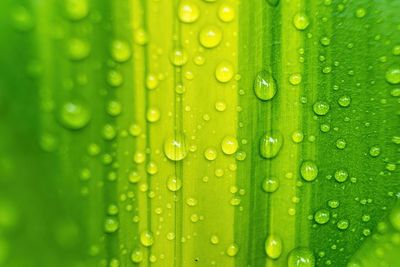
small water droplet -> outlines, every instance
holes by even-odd
[[[329,211],[325,209],[320,209],[322,210],[318,210],[314,215],[314,220],[319,224],[325,224],[329,221],[330,217],[330,213]]]
[[[235,11],[229,4],[225,3],[224,3],[220,5],[218,11],[218,16],[221,21],[226,22],[232,22],[235,17]]]
[[[137,249],[132,252],[131,257],[132,262],[137,263],[139,263],[143,261],[143,252],[139,249]]]
[[[299,85],[301,83],[302,79],[302,77],[300,73],[294,73],[290,75],[289,78],[289,82],[293,85]]]
[[[119,228],[119,223],[117,219],[113,217],[107,217],[104,224],[104,231],[107,233],[112,233],[116,232]]]
[[[238,142],[236,138],[232,136],[227,136],[222,140],[221,147],[222,151],[226,154],[229,155],[233,154],[237,151],[238,147]]]
[[[214,26],[207,26],[203,28],[202,28],[200,32],[199,33],[199,40],[201,45],[207,48],[213,48],[219,45],[222,39],[222,32],[218,27]]]
[[[281,133],[277,131],[269,131],[262,136],[260,140],[260,152],[261,156],[267,159],[274,158],[279,152],[283,144],[283,137]]]
[[[231,257],[237,256],[235,255],[238,253],[239,249],[238,245],[235,243],[231,243],[233,244],[230,244],[226,250],[227,255]]]
[[[65,3],[65,9],[67,17],[71,20],[76,21],[80,20],[84,18],[88,15],[89,11],[89,5],[87,0],[66,0]]]
[[[255,78],[253,88],[255,93],[258,98],[265,101],[268,100],[272,99],[275,95],[277,91],[277,85],[275,80],[272,76],[270,72],[263,70],[258,73]]]
[[[301,247],[299,247],[294,249],[289,253],[288,258],[288,267],[314,267],[315,265],[315,259],[313,253],[307,248]]]
[[[153,108],[149,108],[146,115],[146,118],[148,122],[157,122],[160,118],[161,114],[158,108],[152,107]]]
[[[278,189],[280,184],[279,179],[278,179],[275,177],[269,177],[265,178],[262,184],[262,188],[265,192],[270,193],[274,192]]]
[[[351,102],[351,98],[349,96],[345,95],[343,96],[341,96],[338,100],[338,104],[343,107],[347,107],[349,106]]]
[[[167,180],[167,187],[170,191],[175,192],[181,189],[182,185],[182,180],[178,178],[175,176],[169,176]]]
[[[72,130],[76,130],[81,129],[87,125],[91,119],[91,113],[87,106],[82,103],[78,101],[70,101],[72,102],[67,102],[62,105],[59,117],[60,117],[60,121],[63,126],[67,128]]]
[[[192,23],[196,21],[199,18],[200,14],[200,10],[197,4],[196,5],[193,1],[189,1],[185,0],[186,1],[181,1],[178,8],[178,16],[181,21],[185,23]]]
[[[117,62],[122,63],[128,61],[131,57],[131,50],[130,46],[127,42],[120,40],[115,40],[112,42],[111,49],[111,55],[113,59]]]
[[[184,159],[187,155],[187,149],[185,137],[183,134],[178,133],[171,137],[167,138],[164,143],[164,152],[167,158],[174,161],[179,161]]]
[[[316,101],[313,106],[313,110],[315,113],[316,114],[322,116],[327,114],[330,108],[329,104],[324,101]]]
[[[315,180],[318,174],[318,168],[316,164],[312,161],[305,161],[301,164],[300,171],[301,175],[303,179],[307,181],[311,181]]]
[[[152,246],[154,242],[154,238],[152,233],[151,232],[146,230],[146,231],[141,232],[140,237],[140,241],[143,246],[148,247]]]
[[[172,51],[170,55],[170,59],[171,63],[175,66],[182,66],[187,63],[188,57],[186,51],[185,51],[182,49],[177,48]]]
[[[293,142],[297,143],[301,143],[303,141],[304,137],[304,133],[302,131],[298,130],[294,132],[293,131],[292,138]]]
[[[222,83],[226,83],[230,81],[233,78],[234,74],[234,68],[232,64],[230,62],[226,61],[221,61],[216,67],[215,72],[215,76],[218,81]]]
[[[299,30],[304,30],[308,27],[310,23],[309,19],[307,15],[303,13],[298,13],[294,16],[293,20],[294,26]]]
[[[369,154],[373,157],[378,157],[380,154],[380,148],[377,146],[372,146],[369,151]]]
[[[386,72],[386,73],[385,77],[387,82],[391,84],[400,84],[400,68],[396,66],[397,67],[391,66]]]
[[[75,38],[71,38],[67,43],[67,49],[68,57],[72,60],[77,61],[82,60],[88,57],[90,53],[91,49],[89,43],[86,41],[81,39]]]
[[[346,230],[347,229],[349,225],[349,221],[346,219],[342,219],[338,221],[337,224],[338,229],[342,230]]]
[[[268,257],[272,259],[278,259],[282,253],[283,244],[282,243],[282,239],[277,235],[276,235],[273,234],[268,236],[265,242],[265,251]]]
[[[334,175],[336,181],[340,182],[341,183],[345,182],[347,179],[349,175],[347,171],[343,169],[340,169],[336,171]]]
[[[204,155],[207,160],[212,161],[216,159],[217,155],[217,151],[213,148],[208,148],[204,151]]]

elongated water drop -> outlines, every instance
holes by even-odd
[[[167,158],[174,161],[178,161],[182,160],[186,157],[187,153],[187,149],[185,137],[182,133],[178,133],[171,137],[167,138],[164,143],[164,152]]]
[[[301,166],[300,168],[300,172],[303,179],[307,181],[311,181],[315,180],[318,174],[318,168],[316,164],[312,161],[304,161]]]
[[[91,113],[87,106],[82,103],[78,101],[73,101],[69,102],[66,102],[66,103],[62,105],[60,113],[60,121],[63,126],[67,128],[72,130],[76,130],[80,129],[84,127],[88,124],[91,119]]]
[[[268,257],[275,259],[279,258],[282,253],[282,246],[283,248],[282,239],[277,235],[269,235],[266,240],[265,245],[265,251]]]
[[[256,96],[260,99],[266,101],[272,99],[275,95],[277,91],[277,85],[275,80],[271,74],[271,73],[265,70],[263,70],[258,73],[255,78],[253,88]]]
[[[277,131],[269,131],[261,137],[259,146],[260,148],[260,152],[261,156],[267,159],[274,158],[279,152],[282,146],[283,142],[283,137],[281,133]]]
[[[294,249],[289,253],[288,260],[288,267],[314,267],[315,265],[315,259],[313,253],[307,248],[300,247]]]

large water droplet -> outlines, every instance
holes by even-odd
[[[280,237],[276,235],[269,235],[266,240],[265,245],[265,251],[268,257],[275,259],[279,258],[282,253],[282,248],[283,246],[282,241]]]
[[[258,73],[255,78],[253,88],[255,93],[258,98],[265,101],[268,100],[272,99],[275,95],[277,91],[277,85],[275,80],[272,76],[270,72],[263,70]]]
[[[279,152],[283,144],[283,137],[281,133],[277,131],[269,131],[261,137],[260,142],[260,152],[261,156],[267,159],[274,158]]]
[[[315,259],[313,253],[307,248],[300,247],[294,249],[289,253],[288,260],[288,267],[314,267],[315,265]]]
[[[72,130],[76,130],[80,129],[84,127],[88,124],[91,119],[91,113],[87,106],[82,103],[78,101],[72,101],[70,102],[66,102],[66,103],[62,105],[59,117],[60,117],[60,121],[63,126],[67,128]]]
[[[175,161],[179,161],[184,159],[186,157],[187,153],[187,149],[185,137],[183,134],[178,133],[171,137],[167,138],[164,143],[164,152],[168,159]]]
[[[329,104],[324,101],[316,101],[313,106],[313,110],[315,113],[316,114],[322,116],[327,114],[330,108]]]
[[[107,233],[113,233],[117,231],[119,227],[119,223],[117,219],[113,217],[107,217],[104,223],[104,231]]]

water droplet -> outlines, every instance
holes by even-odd
[[[330,108],[329,104],[323,101],[316,101],[313,106],[313,110],[315,113],[316,114],[322,116],[327,114]]]
[[[307,248],[299,247],[294,249],[289,253],[288,258],[288,267],[314,267],[315,265],[315,259],[313,253]]]
[[[175,49],[171,52],[170,57],[170,59],[171,63],[175,66],[182,66],[187,63],[188,57],[186,52],[182,49]]]
[[[181,1],[178,8],[178,16],[181,21],[185,23],[192,23],[196,21],[199,17],[200,15],[200,11],[198,5],[191,1]]]
[[[338,200],[333,199],[328,201],[328,206],[332,208],[336,208],[339,207],[340,204]]]
[[[324,46],[329,46],[330,42],[331,41],[329,37],[324,36],[324,38],[323,36],[320,40],[320,43]]]
[[[218,16],[221,21],[226,22],[232,22],[235,17],[235,11],[229,4],[225,3],[224,3],[220,5],[218,11]]]
[[[343,95],[345,96],[341,96],[338,100],[338,104],[343,107],[347,107],[349,106],[351,102],[351,98],[349,96]]]
[[[153,90],[157,88],[158,86],[158,78],[153,74],[149,74],[146,79],[146,86],[149,90]]]
[[[278,179],[275,177],[269,177],[265,178],[262,184],[262,188],[265,192],[270,193],[274,192],[278,189],[280,184],[279,179]]]
[[[26,8],[22,6],[18,6],[13,10],[11,15],[13,26],[16,30],[23,32],[26,32],[30,30],[34,27],[34,22],[33,17],[29,10]]]
[[[210,242],[215,245],[219,243],[219,237],[215,235],[212,235],[210,239]]]
[[[65,8],[66,14],[70,20],[76,21],[80,20],[84,18],[88,15],[89,11],[89,5],[87,0],[66,0],[65,3]]]
[[[293,20],[294,26],[299,30],[304,30],[308,27],[310,23],[309,19],[307,15],[303,13],[298,13],[294,16]]]
[[[289,78],[289,82],[293,85],[297,85],[301,83],[302,79],[302,77],[300,73],[294,73],[290,75]]]
[[[113,59],[117,62],[122,63],[128,61],[131,57],[131,50],[130,46],[127,42],[120,40],[115,40],[112,42],[111,49],[111,55]]]
[[[68,41],[67,45],[67,49],[68,57],[72,60],[73,60],[77,61],[82,60],[88,57],[90,53],[90,46],[88,42],[81,39],[75,38],[73,38]]]
[[[142,231],[140,235],[140,241],[143,246],[148,247],[152,246],[154,242],[154,238],[152,233],[149,231]]]
[[[222,61],[222,62],[218,64],[215,70],[215,76],[218,81],[222,83],[224,83],[228,82],[233,78],[234,74],[234,68],[232,64],[230,62],[226,61]]]
[[[159,110],[160,109],[152,107],[154,108],[149,108],[146,115],[146,118],[148,122],[157,122],[160,118],[161,115]]]
[[[268,100],[272,99],[275,95],[277,91],[277,85],[275,80],[272,76],[270,72],[263,70],[258,73],[255,78],[253,88],[255,93],[258,98],[265,101]]]
[[[303,179],[307,181],[311,181],[315,180],[318,174],[318,168],[316,164],[312,161],[304,161],[301,166],[300,168],[300,172]]]
[[[274,259],[275,259],[279,258],[282,253],[282,248],[283,246],[282,241],[280,237],[276,235],[269,235],[266,240],[265,245],[265,251],[268,257]]]
[[[204,155],[207,160],[212,161],[216,159],[217,155],[217,151],[213,148],[208,148],[204,151]]]
[[[114,70],[112,70],[108,72],[107,78],[107,82],[110,86],[114,87],[118,87],[122,85],[124,81],[122,74],[118,71]]]
[[[178,178],[175,176],[169,176],[167,180],[167,187],[170,191],[175,192],[181,189],[182,185],[182,180]]]
[[[139,28],[135,30],[134,35],[134,42],[139,45],[143,45],[147,44],[148,40],[148,37],[146,32],[143,28]]]
[[[380,155],[380,148],[376,146],[372,146],[369,151],[369,153],[372,157],[376,157]]]
[[[167,138],[164,143],[164,152],[167,158],[174,161],[179,161],[184,159],[187,155],[187,149],[185,136],[182,134],[178,133],[171,137]]]
[[[137,183],[141,180],[141,176],[135,171],[131,171],[128,176],[128,178],[129,182],[133,184]]]
[[[334,175],[336,181],[340,182],[341,183],[346,181],[348,177],[349,176],[347,171],[343,169],[340,169],[336,171]]]
[[[338,229],[342,230],[346,230],[347,229],[349,225],[349,221],[345,219],[342,219],[338,221],[337,224]]]
[[[223,152],[228,155],[234,154],[237,151],[238,147],[238,142],[236,138],[232,136],[227,136],[222,140],[221,147]]]
[[[339,149],[343,150],[346,146],[346,141],[343,139],[340,138],[336,140],[336,147]]]
[[[116,232],[119,228],[119,224],[116,218],[112,217],[107,217],[104,224],[104,231],[107,233],[112,233]]]
[[[114,117],[119,115],[121,113],[122,109],[121,104],[117,101],[110,101],[107,105],[107,106],[106,110],[109,115]]]
[[[227,255],[231,257],[237,256],[236,255],[238,252],[239,248],[237,244],[235,243],[231,243],[233,244],[230,244],[226,250]]]
[[[60,113],[60,121],[63,126],[67,128],[72,130],[76,130],[80,129],[84,127],[88,124],[91,119],[91,113],[87,106],[82,103],[78,101],[73,101],[75,102],[70,101],[72,102],[66,102],[66,103],[62,105]]]
[[[398,56],[396,55],[400,55],[400,45],[395,45],[392,50],[392,54]]]
[[[363,8],[359,8],[357,9],[355,14],[357,18],[363,18],[366,14],[366,10]]]
[[[297,143],[301,143],[303,141],[304,137],[304,133],[302,131],[298,130],[298,131],[293,132],[292,137],[293,142]]]
[[[330,213],[329,211],[325,209],[320,209],[322,210],[318,210],[314,215],[314,220],[319,224],[325,224],[329,221],[330,217]]]
[[[394,207],[392,211],[391,211],[389,216],[389,220],[395,230],[400,231],[400,208],[399,206],[395,206],[397,207]]]
[[[207,26],[203,28],[202,28],[200,32],[199,33],[199,40],[201,45],[207,48],[213,48],[219,45],[222,39],[222,32],[218,27],[214,26]]]
[[[102,135],[104,139],[109,141],[113,140],[116,136],[117,132],[114,126],[110,124],[105,124],[102,131]]]
[[[261,156],[267,159],[274,158],[279,152],[283,144],[283,137],[281,133],[277,131],[269,131],[261,137],[260,142],[260,152]]]
[[[390,67],[386,72],[386,73],[385,77],[387,82],[391,84],[400,84],[400,68],[398,67]]]

